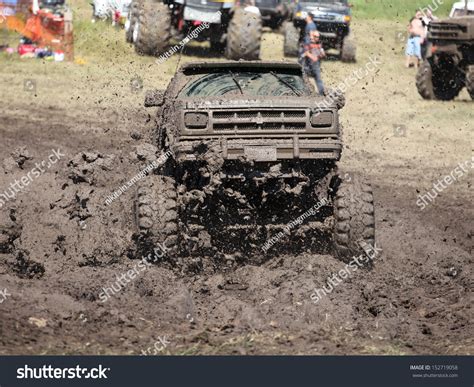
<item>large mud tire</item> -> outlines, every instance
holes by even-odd
[[[158,0],[144,0],[139,10],[139,16],[136,22],[138,25],[138,31],[136,41],[134,42],[136,52],[142,55],[158,56],[164,52],[168,47],[171,36],[170,30],[171,24],[171,13],[169,7],[165,4]]]
[[[357,51],[355,39],[349,34],[343,39],[340,56],[341,54],[341,61],[346,62],[356,62],[356,51]]]
[[[169,177],[158,175],[150,175],[143,180],[143,184],[136,190],[135,213],[136,225],[138,233],[138,247],[144,254],[152,251],[157,247],[164,244],[166,246],[168,259],[176,256],[178,249],[178,219],[177,196],[175,181]]]
[[[297,57],[299,49],[300,31],[296,28],[292,22],[286,22],[284,25],[284,55],[288,57]]]
[[[472,99],[474,100],[474,66],[470,66],[467,73],[466,78],[466,86],[469,93]]]
[[[375,246],[375,223],[373,195],[371,186],[358,177],[352,175],[341,181],[336,194],[334,209],[335,224],[334,233],[334,244],[336,256],[343,261],[349,261],[354,257],[366,252]]]
[[[428,100],[432,100],[436,98],[434,93],[432,80],[433,74],[432,70],[431,65],[427,59],[422,64],[419,69],[416,78],[416,84],[418,91],[422,98]]]
[[[261,16],[241,8],[237,8],[234,13],[229,25],[227,35],[226,58],[233,60],[259,60],[260,58],[261,43],[262,37],[262,21]]]
[[[442,68],[436,67],[431,60],[425,60],[421,66],[417,74],[416,83],[419,94],[425,99],[431,100],[430,99],[446,101],[450,101],[456,98],[464,86],[464,84],[455,68],[454,69],[450,67]]]
[[[137,21],[139,17],[140,7],[140,2],[139,0],[135,0],[131,2],[128,18],[129,23],[125,33],[126,37],[126,42],[131,43],[133,43],[133,34]]]

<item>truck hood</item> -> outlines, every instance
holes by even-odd
[[[304,2],[300,2],[299,4],[303,12],[311,12],[318,18],[319,15],[329,14],[348,15],[351,13],[350,8],[346,5],[339,3],[330,4],[326,3]]]

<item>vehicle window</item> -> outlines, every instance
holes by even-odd
[[[464,9],[456,9],[454,12],[453,17],[461,17],[466,15]],[[474,15],[474,11],[470,10],[469,9],[467,15]]]
[[[280,96],[303,95],[310,95],[310,90],[306,87],[302,74],[286,73],[281,71],[275,72],[247,72],[227,70],[223,70],[216,73],[195,75],[191,77],[191,79],[182,90],[179,95],[181,97],[202,97],[221,96],[231,94],[241,94],[251,96]]]

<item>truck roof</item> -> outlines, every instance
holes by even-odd
[[[453,4],[450,14],[450,17],[454,17],[454,16],[456,12],[457,11],[465,9],[465,5],[466,5],[465,1],[461,1]],[[474,1],[472,0],[470,0],[468,3],[468,12],[472,13],[473,11],[474,13]]]

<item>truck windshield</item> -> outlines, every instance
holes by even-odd
[[[189,81],[178,95],[181,97],[206,97],[230,95],[267,96],[292,96],[309,95],[310,91],[305,84],[302,74],[292,71],[286,72],[281,70],[268,72],[250,71],[241,71],[237,69],[229,70],[224,70],[213,73],[197,74],[192,74]]]

